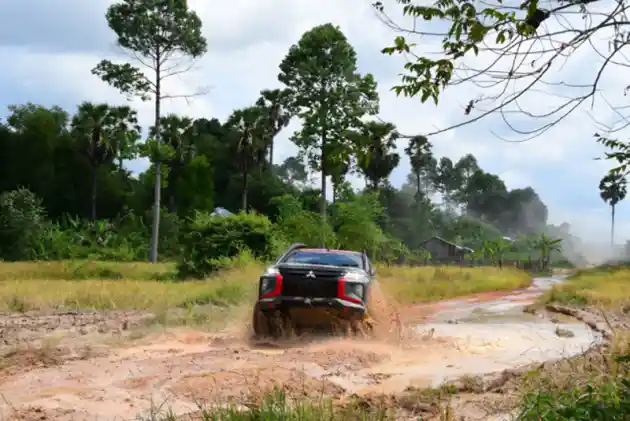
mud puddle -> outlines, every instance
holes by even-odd
[[[602,341],[602,336],[578,321],[558,322],[524,312],[524,307],[532,303],[542,294],[554,285],[563,281],[562,277],[549,277],[547,278],[536,278],[530,288],[488,300],[473,298],[441,302],[439,309],[429,316],[424,324],[414,327],[418,331],[430,331],[434,337],[453,344],[459,352],[458,358],[452,360],[447,358],[444,364],[436,365],[417,362],[404,367],[404,374],[395,378],[395,387],[406,381],[420,381],[432,386],[464,376],[489,374],[534,363],[570,357],[582,353],[592,346]]]
[[[410,386],[421,387],[436,386],[446,380],[467,375],[485,374],[534,362],[568,356],[582,351],[599,338],[580,324],[563,326],[573,332],[571,338],[556,335],[556,324],[521,311],[557,279],[538,279],[531,288],[487,300],[476,298],[440,302],[423,324],[405,323],[403,343],[395,345],[381,342],[338,339],[300,341],[271,347],[251,344],[237,331],[212,334],[184,330],[155,334],[124,348],[112,349],[105,355],[73,360],[51,366],[36,367],[29,371],[4,373],[0,379],[0,419],[7,419],[11,412],[37,413],[40,419],[85,421],[130,419],[161,406],[179,414],[196,411],[199,405],[223,403],[231,399],[242,402],[247,397],[259,395],[275,384],[282,390],[314,399],[324,396],[341,397],[351,394],[398,393]]]

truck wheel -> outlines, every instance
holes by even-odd
[[[271,336],[272,331],[271,326],[271,321],[269,317],[262,311],[258,305],[256,305],[253,312],[252,324],[255,338],[263,338]]]
[[[288,336],[291,331],[290,323],[287,317],[278,311],[272,312],[263,312],[258,305],[254,308],[252,326],[253,326],[254,334],[257,339],[269,338],[274,339],[279,339],[285,336]]]

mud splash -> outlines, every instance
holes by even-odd
[[[0,380],[0,393],[4,398],[0,405],[0,419],[11,419],[7,414],[39,414],[60,421],[131,419],[158,406],[169,408],[177,415],[197,411],[199,403],[224,403],[232,398],[242,402],[245,397],[261,394],[274,384],[281,389],[313,398],[322,396],[341,397],[351,394],[398,393],[410,386],[421,387],[435,386],[447,380],[465,375],[486,374],[531,363],[568,356],[581,352],[600,338],[581,324],[563,324],[563,328],[573,333],[572,337],[559,337],[556,333],[557,324],[523,312],[523,308],[559,279],[539,278],[531,288],[499,296],[480,296],[428,305],[417,310],[425,315],[424,324],[402,319],[404,327],[401,342],[334,339],[320,339],[281,344],[273,348],[252,345],[233,329],[214,335],[191,331],[171,331],[153,335],[125,348],[113,348],[105,355],[66,360],[55,365],[41,366],[18,373],[5,371]]]

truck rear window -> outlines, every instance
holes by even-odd
[[[290,263],[315,264],[318,265],[329,265],[349,267],[355,267],[362,268],[362,262],[361,255],[357,254],[309,251],[297,251],[286,258],[285,262]]]

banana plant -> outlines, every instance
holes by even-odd
[[[540,264],[541,270],[546,270],[551,263],[551,256],[552,252],[557,251],[561,251],[562,249],[561,243],[562,239],[550,237],[543,233],[534,241],[534,248],[540,251]]]
[[[487,239],[483,241],[482,246],[482,250],[483,254],[490,264],[494,265],[495,263],[496,250],[494,242],[490,240]]]
[[[499,268],[503,269],[503,263],[505,254],[511,250],[513,246],[513,242],[509,241],[502,237],[493,240],[494,249],[497,261]]]

